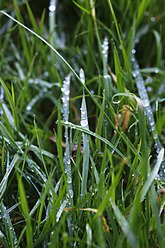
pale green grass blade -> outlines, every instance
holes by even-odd
[[[84,197],[86,193],[87,189],[88,169],[89,171],[89,139],[88,134],[84,133],[82,134],[83,138],[83,160],[82,177],[82,181],[81,196]],[[87,113],[87,109],[86,104],[84,91],[83,90],[83,95],[81,107],[81,126],[84,128],[89,129],[88,122]],[[85,77],[84,72],[81,68],[80,72],[80,76],[81,80],[85,85]]]
[[[1,84],[4,89],[4,90],[9,102],[13,115],[14,123],[17,128],[19,124],[19,122],[17,112],[14,101],[13,100],[12,96],[3,80],[0,78],[0,82]]]
[[[152,184],[154,180],[157,176],[159,170],[162,162],[163,161],[164,153],[164,148],[162,148],[158,156],[157,161],[157,162],[154,167],[152,171],[144,185],[141,193],[141,200],[143,200]]]
[[[53,45],[51,46],[55,48],[56,44],[56,37],[57,33],[55,33],[56,21],[56,0],[50,0],[49,11],[49,26],[50,40],[50,44]],[[56,63],[56,59],[54,55],[53,50],[51,50],[51,56],[52,64],[55,65]]]
[[[158,153],[159,153],[162,147],[158,136],[154,119],[148,96],[147,91],[145,87],[144,81],[140,73],[139,66],[136,61],[134,61],[133,66],[135,70],[133,73],[133,75],[135,79],[139,94],[140,97],[143,102],[143,105],[145,112],[148,124],[150,128],[150,133],[151,131],[155,144],[157,154]],[[163,160],[162,166],[161,166],[159,175],[161,179],[165,178],[164,172],[165,167],[165,163]]]
[[[68,188],[69,193],[68,196],[69,205],[71,205],[71,201],[69,200],[69,196],[72,200],[73,196],[72,183],[72,173],[70,155],[70,142],[69,137],[68,128],[69,127],[65,126],[65,135],[64,133],[65,139],[65,144],[66,144],[64,157],[65,171],[67,180]],[[66,76],[64,81],[63,82],[63,86],[61,90],[62,90],[63,94],[62,100],[63,104],[61,111],[63,114],[63,119],[64,121],[68,121],[69,119],[69,103],[70,85],[70,75],[69,75],[67,76]]]
[[[92,231],[90,226],[87,222],[86,226],[87,240],[87,248],[90,248],[92,245]]]
[[[111,199],[110,202],[114,211],[114,213],[119,224],[123,232],[129,243],[132,248],[140,247],[139,246],[139,245],[136,239],[135,235],[132,231],[128,222],[121,212],[116,205]]]

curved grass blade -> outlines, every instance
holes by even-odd
[[[76,125],[70,122],[67,122],[61,121],[61,123],[63,126],[67,126],[73,129],[75,129],[85,133],[92,136],[97,138],[106,144],[120,155],[124,160],[131,168],[138,177],[138,174],[136,170],[135,171],[135,167],[134,169],[129,161],[127,161],[127,160],[123,154],[110,142],[108,140],[93,132],[88,129],[81,127],[83,126]]]
[[[135,70],[133,73],[140,97],[143,102],[143,105],[145,112],[148,124],[150,128],[150,132],[152,133],[154,140],[157,153],[159,153],[162,148],[157,132],[155,123],[151,107],[146,88],[145,87],[144,81],[140,73],[139,65],[137,64],[136,59],[133,64],[133,66]],[[161,166],[159,175],[161,179],[165,180],[165,161],[163,161],[162,166]]]

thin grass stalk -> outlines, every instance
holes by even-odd
[[[81,197],[84,197],[87,190],[87,182],[89,166],[89,138],[88,134],[87,134],[83,132],[82,137],[83,135],[83,161],[82,178],[82,184],[81,193]],[[85,93],[83,89],[83,96],[81,108],[81,126],[84,128],[89,129],[88,122],[87,114],[87,110],[85,98]],[[81,80],[85,85],[85,77],[84,72],[81,68],[80,72],[80,76]]]
[[[71,206],[71,202],[69,199],[73,199],[72,180],[71,164],[70,157],[69,139],[68,131],[68,127],[66,125],[65,127],[65,135],[64,133],[65,138],[66,148],[64,156],[64,164],[65,168],[64,169],[66,174],[67,180],[68,189],[69,193],[68,197],[68,202],[69,206]],[[63,88],[61,89],[63,93],[62,102],[63,100],[63,106],[62,110],[63,116],[63,120],[66,122],[68,122],[69,118],[69,103],[70,85],[70,75],[68,75],[63,82]]]
[[[49,27],[50,39],[50,43],[55,49],[56,44],[55,33],[56,17],[56,4],[57,0],[50,0],[49,11]],[[52,64],[55,65],[56,63],[56,59],[54,55],[54,53],[51,49],[51,56]]]
[[[156,128],[156,127],[150,104],[150,102],[148,96],[147,91],[145,87],[144,81],[140,73],[139,65],[137,64],[136,59],[133,64],[134,70],[135,70],[133,73],[140,97],[143,102],[143,106],[145,111],[145,113],[150,130],[154,139],[156,150],[157,153],[159,154],[159,153],[162,148],[158,135]],[[159,175],[160,179],[165,179],[165,161],[164,161],[161,166]]]

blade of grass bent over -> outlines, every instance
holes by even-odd
[[[135,171],[135,167],[134,169],[129,161],[127,161],[127,160],[123,154],[110,142],[106,139],[95,133],[87,129],[82,127],[83,126],[76,125],[70,122],[67,122],[61,121],[61,123],[63,126],[67,126],[73,129],[76,129],[82,132],[84,132],[88,134],[88,135],[92,135],[92,136],[97,138],[99,139],[105,143],[120,155],[124,160],[131,168],[138,177],[138,174],[136,170]]]

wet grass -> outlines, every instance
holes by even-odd
[[[24,4],[19,1],[0,1],[0,73],[0,92],[1,96],[0,117],[0,153],[1,158],[0,177],[0,247],[139,247],[164,247],[165,225],[164,207],[165,203],[165,167],[164,154],[165,132],[165,80],[164,46],[163,39],[165,30],[164,23],[164,9],[163,1],[154,0],[130,1],[90,1],[50,1],[49,10],[43,10],[42,14],[34,13],[32,4],[26,0]]]

